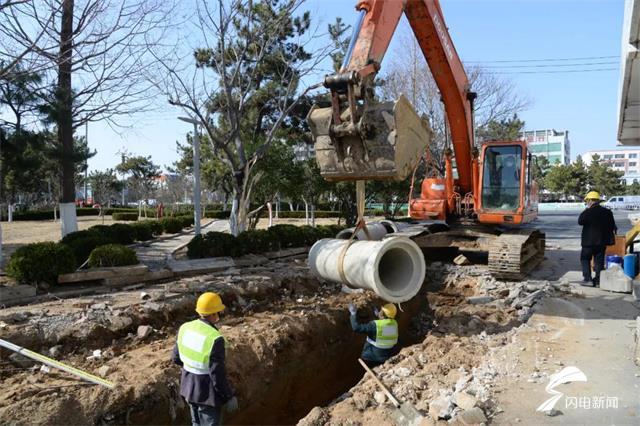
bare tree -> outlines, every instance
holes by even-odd
[[[423,54],[413,34],[403,34],[402,45],[406,46],[389,66],[384,68],[383,82],[380,86],[381,97],[388,99],[396,99],[401,93],[406,95],[419,113],[427,116],[434,131],[434,138],[429,148],[427,174],[441,174],[444,170],[444,158],[442,154],[448,141],[446,114],[439,90],[431,74]],[[505,120],[526,109],[531,104],[527,98],[518,93],[514,83],[480,67],[471,66],[466,68],[471,87],[478,95],[474,104],[474,117],[476,130],[490,122]]]
[[[6,78],[19,67],[28,72],[33,73],[41,71],[49,66],[46,61],[42,61],[36,50],[40,52],[48,51],[53,52],[56,46],[55,42],[43,42],[47,34],[53,27],[55,14],[45,12],[45,16],[41,16],[40,6],[42,6],[40,1],[32,0],[7,0],[0,2],[0,38],[2,42],[0,46],[0,79]]]
[[[106,120],[110,124],[116,126],[121,123],[121,118],[153,107],[154,87],[146,77],[160,53],[155,51],[160,47],[164,36],[176,19],[169,19],[173,3],[161,0],[43,0],[36,2],[23,2],[22,15],[10,14],[12,24],[2,36],[12,40],[14,45],[28,47],[39,63],[45,64],[45,109],[50,122],[56,125],[58,140],[62,147],[62,182],[61,212],[63,235],[77,230],[74,204],[75,200],[73,137],[75,129],[90,121]],[[36,28],[42,32],[34,42],[22,28]]]
[[[181,108],[202,122],[215,156],[227,166],[230,171],[234,195],[230,222],[232,233],[236,235],[246,228],[252,191],[262,175],[256,166],[279,137],[278,132],[288,126],[289,114],[304,96],[317,86],[302,87],[305,78],[320,75],[321,64],[333,48],[327,45],[312,53],[306,52],[310,42],[320,34],[311,30],[309,13],[298,10],[305,0],[254,1],[250,0],[228,0],[204,1],[198,3],[196,27],[203,36],[195,55],[196,65],[183,60],[161,61],[167,73],[165,80],[158,83],[165,91],[170,103]]]

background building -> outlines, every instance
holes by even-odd
[[[569,131],[557,131],[550,128],[545,130],[526,130],[521,133],[522,139],[526,140],[532,153],[537,156],[545,156],[551,165],[558,163],[567,165],[570,164],[570,142],[568,137]]]
[[[621,66],[621,73],[619,87],[618,130],[618,142],[623,145],[640,145],[640,27],[640,0],[626,0],[622,33]]]
[[[594,155],[598,155],[603,162],[609,164],[614,170],[624,172],[623,180],[629,185],[635,181],[640,183],[640,148],[616,148],[614,149],[589,151],[582,155],[582,159],[586,165],[590,164]]]

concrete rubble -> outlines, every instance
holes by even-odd
[[[202,275],[181,278],[170,283],[144,286],[102,295],[50,302],[23,308],[10,308],[0,314],[7,339],[26,347],[39,348],[53,358],[68,361],[120,384],[123,390],[135,388],[127,397],[119,397],[105,404],[103,412],[96,414],[83,408],[74,419],[80,422],[125,422],[127,413],[149,399],[158,383],[171,388],[179,375],[169,367],[168,357],[175,341],[176,324],[194,316],[193,308],[197,295],[204,291],[218,291],[228,307],[228,322],[222,326],[223,333],[230,336],[232,358],[242,362],[243,354],[277,360],[285,353],[298,363],[309,356],[308,345],[299,346],[307,338],[316,338],[330,345],[338,337],[350,338],[352,356],[358,357],[362,342],[352,337],[345,309],[333,305],[325,306],[329,297],[340,303],[355,300],[362,315],[368,315],[379,302],[371,292],[341,293],[340,286],[312,278],[303,258],[228,267]],[[505,282],[494,279],[482,265],[458,265],[440,262],[427,263],[427,282],[418,297],[402,305],[405,317],[411,319],[404,328],[411,341],[402,352],[374,371],[400,401],[412,404],[431,421],[443,420],[465,424],[487,423],[498,409],[491,400],[491,386],[497,370],[495,365],[481,363],[482,356],[507,343],[515,331],[531,314],[533,306],[546,295],[571,290],[569,284],[544,281]],[[339,423],[347,420],[342,413],[355,422],[366,423],[395,409],[385,394],[358,369],[352,380],[356,384],[327,407],[310,407],[300,414],[301,424]],[[5,410],[0,407],[0,422],[16,409],[30,407],[38,401],[19,397],[24,379],[17,373],[8,382],[11,389]],[[260,388],[243,381],[231,364],[230,373],[248,401],[259,401]],[[131,376],[123,375],[122,366],[135,361],[130,356],[143,356],[147,370]],[[157,407],[170,407],[171,416],[186,415],[185,407],[163,398]],[[283,370],[270,367],[258,373],[273,385]],[[327,335],[318,334],[318,322],[326,321]],[[270,333],[278,338],[267,345],[260,341]],[[247,422],[261,415],[246,410]],[[53,411],[42,418],[51,420],[57,414]],[[282,418],[271,418],[274,423],[289,422]],[[335,342],[345,357],[344,344]],[[91,342],[90,348],[78,342]],[[240,340],[247,345],[236,348]],[[145,359],[156,356],[153,362]]]

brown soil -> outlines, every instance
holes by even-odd
[[[118,385],[112,390],[97,386],[87,386],[64,374],[19,368],[8,362],[6,352],[0,353],[0,377],[4,383],[0,399],[0,424],[188,424],[188,409],[178,394],[179,369],[169,361],[178,325],[193,317],[192,310],[197,295],[206,290],[218,291],[229,308],[220,328],[230,343],[227,354],[227,370],[240,402],[240,412],[224,421],[231,424],[292,424],[304,417],[304,424],[394,424],[393,413],[389,405],[376,403],[372,397],[377,387],[356,363],[365,338],[350,331],[346,307],[349,302],[358,305],[363,320],[370,318],[372,308],[382,302],[372,293],[344,294],[337,285],[321,283],[311,276],[303,260],[298,259],[185,279],[170,283],[146,287],[150,300],[140,300],[140,291],[115,293],[101,297],[69,299],[0,311],[0,328],[5,339],[46,354],[53,345],[62,345],[57,359],[95,374],[101,366],[110,366],[106,377]],[[425,291],[403,306],[399,316],[403,351],[376,370],[398,398],[411,402],[424,412],[439,388],[453,386],[463,373],[477,366],[489,346],[503,343],[504,332],[519,324],[514,310],[493,305],[469,305],[464,298],[477,292],[478,274],[460,278],[459,272],[452,279],[442,267],[429,270]],[[152,325],[155,331],[145,339],[136,337],[137,326]],[[102,349],[102,358],[93,361],[86,358],[96,349]]]

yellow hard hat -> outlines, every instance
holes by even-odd
[[[385,315],[387,318],[391,318],[391,319],[395,318],[395,317],[397,313],[397,309],[395,305],[391,303],[389,303],[382,306],[382,311]]]
[[[587,193],[584,199],[587,200],[600,200],[600,194],[596,191],[591,191]]]
[[[202,316],[206,316],[223,311],[225,307],[220,297],[217,293],[209,292],[204,293],[198,298],[196,306],[196,312]]]

